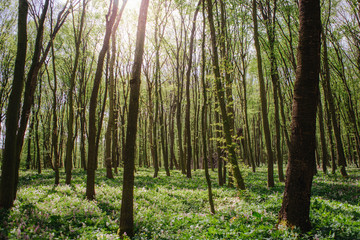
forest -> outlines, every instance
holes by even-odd
[[[72,0],[71,0],[20,0],[0,2],[0,239],[360,239],[360,98],[360,17],[360,0]]]

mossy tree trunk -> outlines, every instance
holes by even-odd
[[[245,184],[239,168],[236,156],[234,143],[232,139],[230,120],[228,116],[226,105],[225,93],[221,78],[219,64],[218,49],[217,45],[216,34],[213,16],[213,8],[212,4],[213,4],[211,0],[207,0],[207,10],[211,36],[211,44],[213,53],[212,57],[213,65],[213,69],[215,76],[215,80],[217,99],[218,100],[221,112],[223,127],[228,153],[228,157],[230,164],[230,168],[232,172],[235,179],[236,186],[238,189],[245,190]]]

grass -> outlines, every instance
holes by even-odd
[[[188,179],[177,171],[172,171],[172,177],[166,177],[164,172],[160,172],[160,178],[152,178],[153,170],[141,169],[136,172],[135,189],[135,239],[352,239],[360,239],[360,207],[359,203],[360,187],[360,170],[348,168],[351,177],[345,179],[336,175],[325,175],[320,173],[314,178],[311,209],[312,231],[301,235],[299,229],[275,229],[277,215],[281,205],[284,184],[277,182],[275,187],[271,189],[266,188],[266,169],[260,167],[255,174],[243,168],[247,189],[241,193],[232,188],[218,186],[215,172],[211,172],[216,210],[215,216],[210,214],[204,173],[201,169],[193,173],[193,179]],[[54,187],[53,171],[45,171],[39,175],[32,171],[21,172],[20,186],[14,208],[9,212],[1,212],[0,238],[19,239],[117,239],[120,213],[122,177],[121,173],[112,180],[106,179],[104,170],[97,171],[96,190],[96,201],[89,201],[85,199],[86,174],[81,170],[75,170],[71,187],[64,184]]]

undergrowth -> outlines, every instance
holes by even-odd
[[[207,192],[203,169],[193,172],[193,179],[188,179],[178,171],[172,171],[170,177],[165,177],[165,172],[160,172],[159,178],[153,179],[151,169],[137,169],[135,181],[135,239],[350,239],[360,239],[360,207],[359,203],[360,183],[360,170],[348,168],[351,177],[345,179],[340,176],[318,173],[313,182],[310,218],[314,228],[309,232],[302,235],[298,229],[276,229],[277,215],[280,209],[284,184],[277,182],[275,187],[270,189],[266,187],[266,168],[258,168],[256,174],[244,168],[247,191],[240,192],[233,188],[218,186],[216,172],[211,172],[216,214],[210,215]],[[53,171],[45,171],[39,175],[32,171],[20,172],[20,186],[14,208],[9,212],[1,211],[0,239],[118,239],[116,234],[119,225],[121,198],[122,175],[121,171],[113,180],[106,179],[104,170],[97,171],[96,201],[87,201],[85,197],[86,175],[83,170],[74,170],[72,185],[68,186],[63,183],[55,187],[53,183]]]

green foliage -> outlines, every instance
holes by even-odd
[[[334,175],[328,176],[320,173],[314,179],[311,212],[311,218],[314,229],[306,234],[301,235],[299,229],[276,229],[277,215],[281,205],[284,183],[279,183],[272,189],[266,188],[266,169],[260,168],[255,174],[246,169],[247,191],[239,192],[233,188],[219,187],[216,183],[216,172],[211,172],[213,191],[217,213],[211,216],[209,209],[207,190],[203,170],[195,171],[192,179],[185,178],[179,171],[173,171],[171,177],[166,177],[164,172],[160,172],[160,177],[155,179],[151,177],[152,171],[148,169],[140,169],[136,172],[135,187],[135,239],[360,239],[360,227],[359,184],[360,174],[358,170],[348,169],[352,177],[345,179]],[[121,202],[121,189],[122,173],[111,180],[105,178],[105,170],[99,170],[96,185],[96,201],[89,202],[85,198],[85,172],[76,169],[72,186],[62,185],[53,187],[53,171],[45,171],[40,176],[32,172],[21,172],[20,187],[14,208],[9,212],[2,212],[0,230],[2,235],[12,239],[117,239],[118,222]]]

